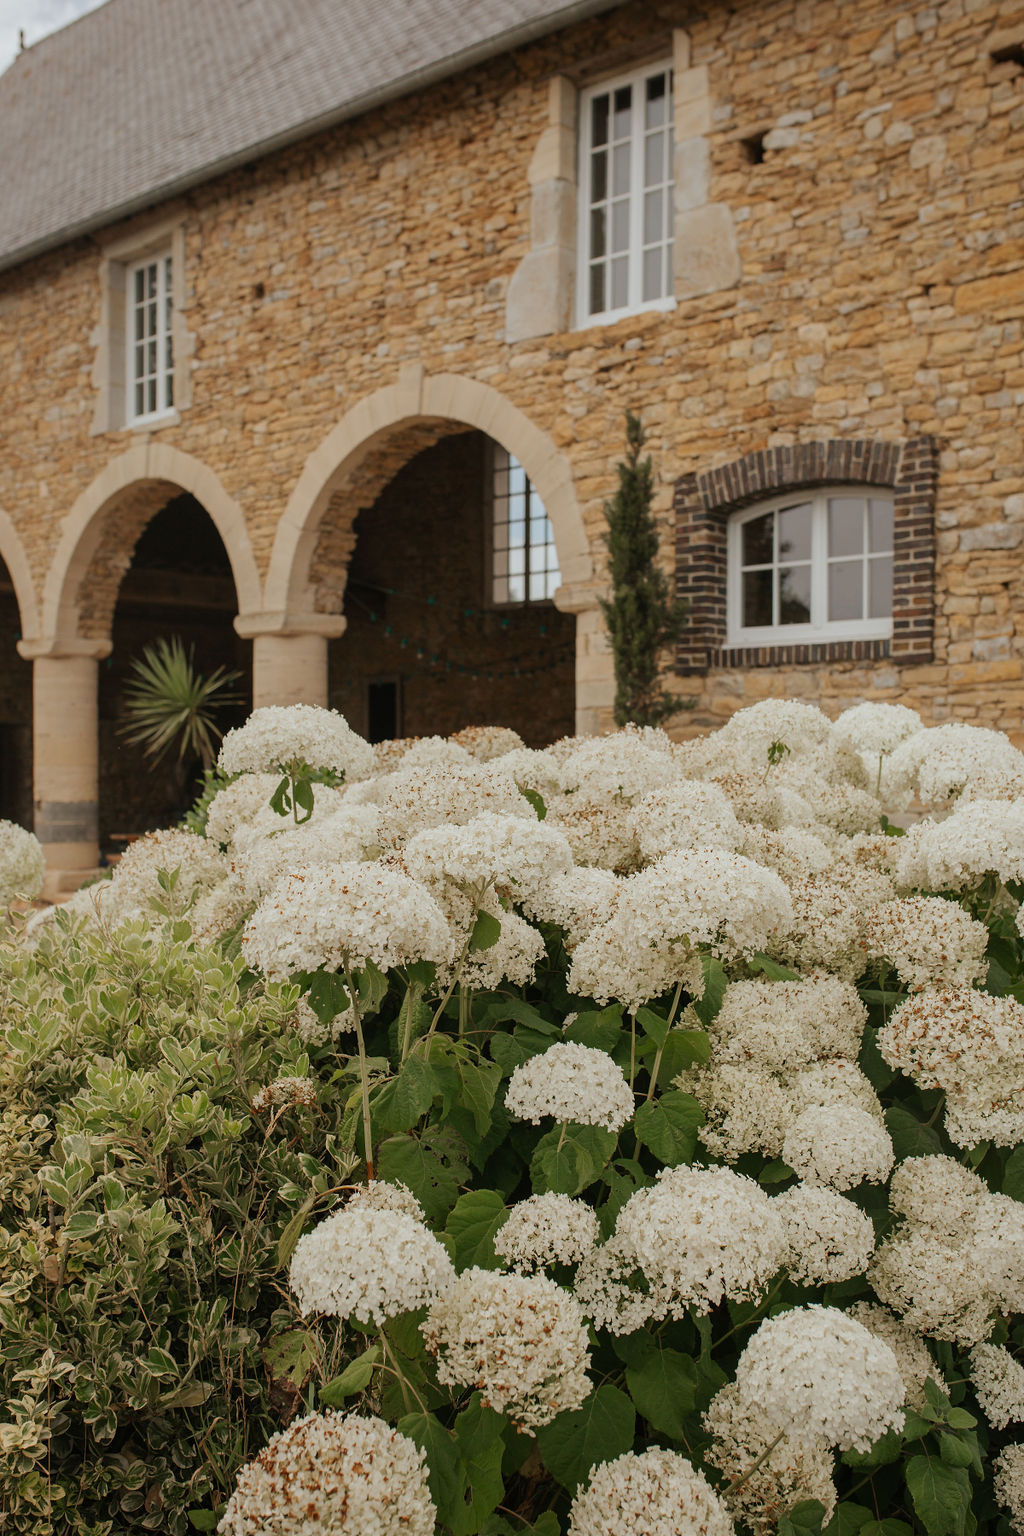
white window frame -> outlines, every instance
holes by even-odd
[[[667,59],[593,85],[580,93],[578,246],[577,253],[577,323],[581,327],[612,322],[620,318],[647,311],[668,310],[675,308],[671,253],[667,261],[667,293],[655,299],[643,300],[644,143],[647,132],[634,107],[638,98],[642,100],[647,80],[659,74],[667,75],[667,155],[664,211],[666,228],[658,244],[663,252],[673,244],[674,203],[673,60]],[[633,87],[634,114],[630,162],[628,270],[628,297],[626,305],[591,313],[589,307],[591,252],[590,254],[593,168],[593,100],[603,95],[610,95],[625,86]],[[610,261],[606,267],[606,282],[610,283]],[[609,192],[612,171],[609,164]]]
[[[734,648],[825,643],[841,640],[887,639],[892,636],[892,613],[883,618],[829,621],[827,617],[828,565],[835,560],[856,557],[828,556],[828,503],[830,497],[883,501],[894,507],[893,493],[884,487],[837,484],[795,492],[758,502],[730,515],[727,532],[727,647]],[[812,505],[811,565],[811,623],[777,625],[744,627],[742,623],[742,528],[747,522],[768,513],[808,504]],[[894,550],[871,552],[866,549],[862,555],[866,577],[869,561],[888,557],[895,564]],[[780,567],[776,521],[773,543],[773,569]],[[778,583],[773,584],[777,602]]]
[[[520,462],[497,443],[493,443],[488,458],[488,564],[486,576],[487,603],[490,607],[505,609],[552,603],[554,592],[561,583],[556,543],[549,516],[537,490]],[[521,598],[496,596],[495,588],[500,580],[507,586],[510,579],[507,558],[511,551],[511,541],[500,547],[499,528],[511,526],[511,520],[506,517],[499,518],[500,505],[505,498],[498,490],[498,476],[503,470],[511,472],[513,466],[522,472],[526,504],[523,582],[525,595]],[[531,570],[531,553],[534,549],[544,551],[543,573],[548,591],[541,597],[530,596],[531,575],[540,574]],[[543,520],[548,536],[542,543],[533,544],[530,537],[531,526]],[[548,551],[553,552],[555,563],[553,572],[546,557]],[[498,569],[504,555],[506,568],[503,572]]]
[[[128,425],[134,426],[164,418],[174,411],[174,264],[172,250],[167,247],[128,264],[125,276],[125,384],[126,418]],[[143,346],[155,341],[157,362],[154,374],[145,371],[140,378],[137,368],[136,316],[140,307],[145,307],[150,301],[144,298],[142,306],[135,300],[136,277],[153,269],[156,273],[155,332],[143,338]],[[145,390],[151,378],[155,384],[155,403],[139,411],[136,407],[136,395],[140,382]]]

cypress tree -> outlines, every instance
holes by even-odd
[[[604,509],[607,530],[602,538],[608,550],[611,597],[601,604],[613,653],[616,687],[614,718],[619,727],[629,722],[653,727],[694,702],[665,691],[658,664],[663,654],[678,642],[685,626],[688,604],[672,596],[666,574],[658,565],[659,538],[652,510],[653,489],[651,457],[640,458],[646,438],[639,418],[627,412],[626,423],[627,456],[618,465],[619,488]]]

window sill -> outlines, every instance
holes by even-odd
[[[708,649],[708,668],[735,669],[787,665],[810,665],[845,661],[858,662],[881,660],[891,655],[891,636],[879,638],[859,638],[796,642],[783,644],[730,645]]]
[[[612,325],[624,319],[633,318],[646,314],[671,312],[677,308],[677,301],[673,295],[668,297],[637,306],[619,309],[615,311],[586,316],[577,317],[576,330],[583,330],[593,327],[603,327]]]
[[[179,411],[174,407],[173,409],[134,419],[126,423],[126,429],[135,432],[146,432],[159,429],[166,426],[180,425],[181,417]]]

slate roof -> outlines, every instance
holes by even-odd
[[[0,269],[200,183],[213,175],[605,8],[616,0],[107,0],[106,4],[24,51],[0,78]]]

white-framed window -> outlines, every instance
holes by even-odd
[[[126,397],[128,422],[133,423],[165,414],[174,409],[173,311],[174,307],[172,255],[165,251],[131,264],[126,271]]]
[[[838,486],[780,496],[732,514],[728,527],[727,634],[729,646],[751,646],[885,638],[892,634],[893,555],[893,496],[882,489]]]
[[[549,601],[561,583],[553,531],[543,503],[518,460],[495,443],[492,456],[491,508],[491,602],[499,605]]]
[[[580,324],[608,320],[646,308],[665,307],[673,301],[673,137],[672,66],[663,62],[591,88],[581,94],[581,141],[578,291]]]

